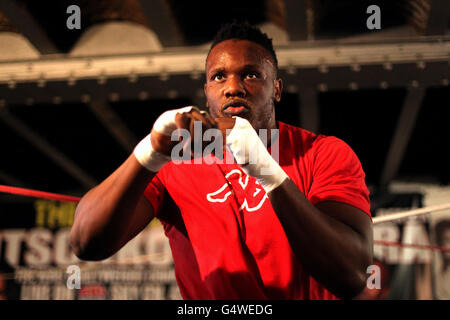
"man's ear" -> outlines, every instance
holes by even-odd
[[[283,83],[281,78],[277,78],[279,79],[274,80],[274,100],[275,102],[279,102],[281,99],[282,91],[283,87]]]

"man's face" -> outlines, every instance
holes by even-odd
[[[247,119],[256,130],[264,128],[271,129],[276,127],[274,107],[274,102],[281,101],[282,79],[276,79],[276,72],[271,58],[266,49],[255,43],[245,40],[230,39],[219,43],[211,51],[206,62],[206,82],[204,88],[210,114],[214,118],[238,116]]]

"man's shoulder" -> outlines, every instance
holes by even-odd
[[[280,132],[290,136],[295,139],[308,140],[314,141],[318,136],[317,134],[300,127],[289,124],[279,121],[278,120],[278,124]]]
[[[312,147],[319,147],[325,145],[334,145],[338,146],[347,144],[343,140],[339,138],[334,136],[315,133],[303,128],[296,126],[284,123],[279,121],[280,132],[284,132],[284,134],[297,141],[299,141],[304,145],[308,145]]]

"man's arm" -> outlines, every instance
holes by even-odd
[[[99,260],[107,258],[117,251],[144,228],[150,222],[154,215],[153,209],[150,203],[143,195],[144,190],[155,174],[144,168],[132,154],[116,171],[100,184],[85,194],[77,206],[74,223],[70,235],[70,243],[76,255],[85,260]]]
[[[194,120],[200,120],[207,129],[214,126],[214,121],[205,113],[193,107],[187,107],[179,109],[166,111],[155,121],[151,133],[138,144],[133,153],[118,169],[99,185],[88,192],[81,200],[76,209],[74,224],[70,234],[70,243],[76,255],[85,260],[99,260],[107,258],[116,252],[141,231],[151,220],[155,214],[152,206],[143,194],[148,184],[158,171],[170,160],[171,150],[179,142],[170,140],[172,132],[178,129],[190,129]]]
[[[310,202],[290,179],[286,179],[283,183],[268,194],[269,199],[285,231],[293,252],[302,264],[311,274],[315,279],[340,298],[352,298],[362,291],[366,283],[366,269],[372,262],[372,250],[373,246],[372,223],[370,217],[363,211],[353,206],[341,202],[331,201],[320,202],[315,206]]]
[[[367,214],[356,207],[335,201],[323,201],[314,206],[303,194],[269,153],[251,125],[247,120],[236,117],[231,120],[216,119],[219,123],[219,127],[232,127],[231,132],[226,133],[226,145],[233,155],[236,161],[247,174],[256,178],[266,191],[273,207],[284,229],[294,254],[315,279],[336,295],[342,298],[350,298],[358,294],[365,285],[366,269],[372,260],[372,227],[370,218]]]

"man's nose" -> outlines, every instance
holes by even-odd
[[[243,82],[242,81],[239,77],[229,77],[227,81],[226,86],[224,90],[224,95],[228,98],[237,96],[238,97],[245,97],[246,93]]]

